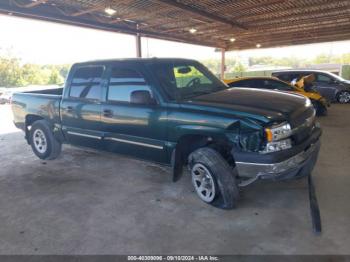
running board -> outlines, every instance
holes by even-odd
[[[317,235],[321,234],[322,230],[320,212],[319,207],[313,182],[311,174],[308,177],[308,186],[309,194],[310,208],[312,223],[313,230],[316,235]]]

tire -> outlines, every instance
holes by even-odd
[[[213,149],[208,147],[197,149],[197,150],[190,154],[188,161],[191,172],[192,181],[196,194],[206,203],[222,209],[232,209],[236,207],[239,199],[239,191],[234,171],[222,157],[218,152]],[[206,197],[203,198],[205,192]],[[204,184],[205,188],[202,188]]]
[[[45,120],[38,120],[33,123],[30,130],[30,134],[29,138],[30,144],[35,155],[44,160],[51,160],[55,159],[60,155],[61,151],[61,144],[55,138],[48,124]]]
[[[349,103],[350,101],[350,91],[340,91],[337,95],[337,101],[342,104]]]
[[[325,106],[318,101],[316,100],[311,100],[314,107],[316,111],[316,115],[319,116],[326,116],[328,111],[326,106]]]

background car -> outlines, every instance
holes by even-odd
[[[314,88],[323,96],[332,102],[336,101],[340,103],[350,103],[350,81],[342,78],[341,77],[329,72],[316,70],[287,70],[285,71],[276,71],[272,73],[272,76],[276,77],[282,80],[287,82],[298,81],[303,77],[314,73],[315,78],[314,83]]]
[[[0,104],[6,104],[11,102],[12,97],[12,93],[7,91],[3,92],[1,92],[0,95]]]
[[[303,88],[297,87],[273,77],[246,77],[242,78],[237,78],[229,80],[224,81],[231,87],[240,87],[261,88],[273,90],[277,90],[291,92],[295,92],[303,95],[309,98],[315,108],[318,115],[327,115],[327,106],[329,105],[326,99],[319,94],[318,92],[314,91],[306,92]]]

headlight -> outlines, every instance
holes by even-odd
[[[275,141],[277,141],[288,137],[292,135],[292,131],[291,127],[289,123],[284,122],[284,123],[279,124],[265,129],[266,137],[268,142]]]
[[[284,140],[277,141],[273,142],[270,142],[266,144],[266,148],[262,151],[260,152],[263,153],[269,153],[283,150],[288,149],[292,147],[291,140],[292,139],[286,139]]]

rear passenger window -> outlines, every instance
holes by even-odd
[[[124,102],[130,102],[130,96],[133,91],[149,91],[152,95],[150,87],[146,82],[145,78],[137,71],[132,69],[122,68],[112,68],[111,75],[109,81],[108,91],[107,96],[107,100],[111,101]]]
[[[101,98],[101,80],[104,68],[101,66],[96,66],[92,67],[86,67],[78,68],[75,72],[71,83],[70,92],[69,96],[75,98],[98,100],[102,99]]]
[[[325,75],[321,74],[317,74],[316,77],[317,75],[317,80],[318,82],[327,83],[331,83],[332,81],[333,80],[329,77]]]

